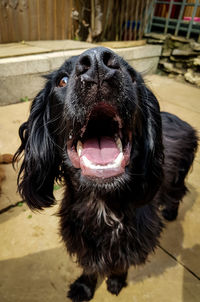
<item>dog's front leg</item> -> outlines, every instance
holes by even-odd
[[[119,274],[113,274],[109,276],[106,282],[107,283],[107,287],[108,291],[112,293],[113,294],[118,295],[124,286],[125,288],[127,284],[126,282],[127,274],[127,272]]]
[[[96,274],[88,275],[84,273],[75,281],[75,282],[70,285],[70,289],[67,296],[74,302],[88,301],[92,299],[94,294],[97,282],[97,276]]]

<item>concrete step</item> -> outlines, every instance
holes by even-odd
[[[50,72],[58,68],[64,61],[72,56],[81,54],[85,50],[96,46],[98,46],[90,43],[67,40],[63,41],[48,41],[26,42],[25,44],[15,43],[4,45],[5,44],[0,45],[0,105],[12,104],[17,102],[26,97],[32,100],[43,85],[44,81],[41,76]],[[135,69],[144,74],[151,74],[155,72],[157,68],[159,57],[161,53],[161,46],[147,45],[132,47],[126,47],[126,45],[121,44],[121,48],[116,48],[113,50],[130,63]]]

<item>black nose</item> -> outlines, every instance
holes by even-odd
[[[79,59],[76,66],[76,72],[77,76],[81,76],[81,80],[83,80],[87,82],[91,82],[96,83],[100,82],[100,85],[104,80],[108,80],[112,78],[115,74],[117,69],[119,69],[119,60],[116,54],[110,50],[106,48],[101,47],[97,47],[97,48],[90,49],[80,55]]]

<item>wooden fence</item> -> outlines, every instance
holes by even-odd
[[[26,40],[51,40],[71,38],[72,18],[71,19],[72,4],[73,0],[0,0],[0,42],[5,43]]]
[[[123,0],[125,1],[117,0],[112,1],[104,1],[104,21],[103,19],[104,28],[103,32],[101,36],[101,40],[120,40],[118,41],[125,40],[138,40],[142,39],[144,32],[148,19],[148,13],[151,0]]]
[[[5,43],[26,40],[26,41],[37,40],[77,39],[86,41],[106,41],[115,40],[119,41],[126,40],[136,40],[142,38],[148,18],[148,11],[152,0],[62,0],[0,0],[0,43]]]
[[[74,0],[74,8],[79,18],[77,18],[75,13],[73,25],[74,33],[75,37],[81,38],[83,33],[83,38],[84,40],[87,33],[88,35],[86,39],[89,41],[113,41],[136,40],[141,39],[144,33],[148,20],[148,15],[150,6],[153,0],[106,0],[92,0],[88,1],[80,0]],[[91,11],[91,23],[89,27],[88,25],[90,22],[88,18],[88,11]]]

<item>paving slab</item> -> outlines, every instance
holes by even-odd
[[[161,241],[161,245],[179,261],[191,270],[200,278],[200,230],[200,226],[199,222],[200,216],[200,147],[197,152],[193,167],[187,178],[187,185],[190,191],[183,200],[180,206],[180,209],[177,221],[167,224],[167,230],[164,234]],[[161,110],[170,112],[176,114],[183,119],[195,127],[200,137],[200,89],[187,84],[179,83],[178,82],[166,77],[161,77],[157,75],[153,75],[147,78],[147,83],[154,92],[160,102]]]
[[[0,108],[0,150],[1,154],[7,153],[14,154],[20,144],[20,140],[18,134],[19,127],[28,117],[29,110],[31,102],[23,102],[25,103],[10,105],[12,106],[4,106]],[[0,210],[15,204],[22,199],[17,192],[17,184],[16,182],[18,169],[14,170],[11,164],[6,165],[0,165],[1,169],[4,171],[5,177],[1,184],[0,206]]]
[[[179,82],[173,79],[167,77],[156,75],[152,75],[144,77],[146,83],[151,89],[154,93],[158,100],[162,111],[166,111],[171,113],[176,114],[181,118],[192,125],[198,132],[200,138],[200,89],[193,86],[189,84]],[[200,151],[199,149],[196,156],[196,160],[200,163]]]
[[[70,283],[78,277],[81,271],[76,264],[67,254],[62,244],[58,235],[58,219],[55,215],[58,209],[58,205],[41,213],[32,213],[25,204],[0,215],[0,236],[1,240],[0,257],[0,296],[3,302],[33,302],[70,301],[65,298],[67,289]],[[99,302],[130,301],[136,301],[141,302],[145,301],[180,302],[184,301],[197,302],[200,294],[200,282],[190,273],[164,252],[158,248],[155,254],[150,257],[149,262],[144,266],[137,268],[131,268],[128,277],[128,287],[122,291],[117,299],[106,291],[106,282],[100,283],[93,301]]]
[[[199,180],[200,172],[200,163],[196,161],[193,166],[192,173],[188,176],[186,184],[189,190],[187,194],[184,198],[180,206],[178,218],[175,222],[167,223],[166,226],[166,230],[163,234],[161,242],[161,246],[167,250],[171,254],[181,263],[188,268],[200,278],[200,235],[199,237],[200,231],[200,184]]]
[[[194,112],[196,113],[200,113],[200,104],[199,106],[200,98],[200,89],[190,84],[184,83],[179,82],[174,79],[164,76],[160,76],[155,74],[150,76],[145,77],[146,83],[146,84],[150,86],[157,96],[161,105],[161,109],[165,111],[165,105],[171,106],[170,105],[172,104],[188,109],[188,111]],[[187,115],[183,118],[187,119]],[[175,111],[174,113],[180,113]],[[199,127],[200,129],[200,125],[198,125]]]
[[[0,150],[1,154],[6,153],[13,153],[16,151],[16,147],[19,146],[20,140],[18,135],[19,127],[28,118],[31,102],[23,102],[19,104],[15,104],[8,106],[4,106],[0,107]]]
[[[3,172],[5,176],[5,177],[1,183],[0,202],[0,211],[5,209],[9,207],[14,205],[22,200],[21,196],[18,194],[17,189],[17,171],[14,170],[11,163],[8,165],[0,165],[0,168]]]

